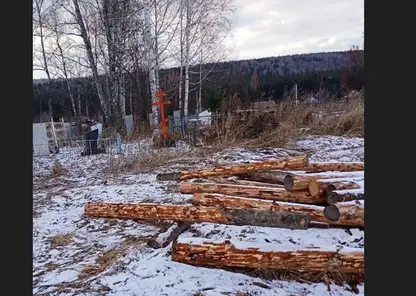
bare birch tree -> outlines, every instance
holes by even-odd
[[[181,0],[184,7],[184,66],[185,78],[184,101],[184,116],[188,115],[189,99],[190,92],[199,88],[199,93],[198,104],[200,109],[202,92],[202,84],[214,67],[217,62],[225,58],[226,55],[224,51],[223,42],[231,30],[233,11],[232,1],[228,0]],[[202,63],[211,63],[211,68],[203,70]],[[198,74],[198,81],[191,81],[191,74]],[[199,72],[191,70],[191,66],[199,64]],[[196,88],[190,88],[195,84]]]
[[[70,78],[75,76],[71,74],[71,62],[70,58],[74,56],[72,52],[76,45],[73,40],[70,39],[68,34],[65,34],[64,22],[63,24],[60,19],[59,6],[51,9],[48,25],[49,30],[51,30],[53,38],[51,51],[49,53],[51,56],[51,65],[56,77],[63,79],[65,83],[71,103],[72,113],[78,123],[80,114],[77,110],[73,82],[75,80]]]
[[[48,38],[50,37],[47,32],[46,25],[47,20],[52,6],[47,5],[46,0],[34,0],[33,3],[34,7],[33,24],[34,29],[33,34],[35,47],[34,48],[34,70],[42,71],[46,74],[47,80],[48,107],[49,117],[52,118],[53,116],[52,101],[52,95],[51,91],[52,85],[52,78],[50,70],[50,62],[46,47],[47,47],[46,43]],[[36,46],[38,40],[40,46]]]

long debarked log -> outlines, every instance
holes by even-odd
[[[341,202],[345,202],[357,200],[364,200],[364,193],[360,192],[350,192],[336,191],[332,191],[327,194],[326,201],[329,204],[335,204]]]
[[[276,211],[297,213],[310,214],[311,218],[311,222],[321,222],[336,225],[354,227],[360,227],[362,226],[360,221],[356,221],[348,216],[342,216],[336,220],[328,220],[323,213],[325,208],[321,206],[317,206],[285,203],[272,201],[249,198],[203,193],[195,193],[192,199],[193,205],[224,207],[248,209],[256,209]]]
[[[196,223],[205,222],[218,223],[236,225],[245,225],[300,229],[307,229],[310,222],[310,215],[295,213],[287,213],[275,211],[269,211],[250,209],[220,208],[214,207],[202,207],[179,205],[138,204],[127,204],[94,202],[90,202],[85,205],[84,211],[87,216],[127,219],[152,220],[164,220]]]
[[[277,160],[273,160],[253,163],[219,167],[215,168],[205,169],[194,171],[182,171],[179,180],[185,180],[195,178],[203,178],[215,176],[236,175],[241,175],[256,172],[274,170],[286,170],[299,169],[308,165],[308,158],[306,154],[301,156],[289,157]]]
[[[160,174],[156,177],[158,181],[181,180],[185,180],[195,178],[204,178],[217,176],[238,175],[243,175],[255,172],[274,170],[285,170],[300,169],[308,165],[308,155],[303,155],[301,156],[289,157],[276,160],[271,160],[260,162],[256,162],[245,164],[234,165],[203,169],[194,171],[186,171],[170,173]]]
[[[246,180],[219,178],[209,178],[208,180],[207,178],[207,183],[212,183],[225,184],[236,185],[251,186],[270,187],[284,189],[283,185],[277,184],[259,182]]]
[[[256,248],[238,249],[228,241],[221,243],[209,242],[208,240],[201,243],[185,243],[178,241],[173,244],[172,253],[172,259],[175,261],[192,265],[197,266],[235,267],[258,268],[264,268],[286,270],[321,271],[347,273],[364,273],[364,252],[360,250],[352,252],[345,252],[341,251],[337,252],[318,250],[270,251],[263,251]]]
[[[364,169],[364,163],[359,162],[355,163],[347,163],[340,162],[336,163],[310,163],[306,166],[305,167],[300,169],[300,170],[310,172],[315,172],[334,171],[344,172],[363,171]],[[295,169],[293,170],[297,170],[299,169]]]
[[[334,204],[326,206],[324,210],[324,214],[327,219],[331,221],[339,221],[341,220],[355,222],[356,227],[364,227],[364,203],[359,201],[358,203],[354,202],[350,202]]]
[[[283,189],[252,186],[232,185],[227,184],[205,183],[182,182],[181,187],[181,193],[185,194],[202,193],[208,193],[219,194],[243,197],[247,197],[264,199],[288,202],[302,203],[317,204],[325,203],[325,196],[312,197],[308,192],[290,192]]]

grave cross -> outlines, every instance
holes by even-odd
[[[168,122],[168,118],[165,118],[164,105],[168,104],[172,104],[170,100],[164,101],[164,97],[167,95],[163,91],[159,89],[156,93],[156,97],[160,98],[158,102],[153,102],[152,105],[155,106],[160,106],[161,120],[159,127],[162,128],[163,132],[164,140],[167,140],[167,127],[166,123]]]

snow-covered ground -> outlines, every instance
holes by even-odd
[[[262,279],[228,271],[190,266],[172,261],[170,253],[171,246],[155,250],[147,247],[146,243],[149,238],[170,226],[166,223],[150,223],[126,220],[91,218],[83,216],[83,205],[89,201],[128,202],[185,203],[191,196],[178,193],[179,188],[176,184],[168,182],[156,183],[156,173],[160,171],[171,171],[177,168],[198,168],[219,164],[231,164],[279,158],[300,153],[292,150],[278,149],[229,149],[215,153],[208,158],[193,152],[184,144],[165,150],[172,158],[169,167],[146,173],[110,174],[105,170],[112,162],[151,154],[148,140],[124,146],[125,155],[111,155],[105,154],[83,157],[73,149],[62,149],[56,157],[40,157],[33,160],[34,191],[33,196],[33,294],[38,295],[167,295],[172,296],[205,295],[356,295],[346,286],[331,285],[331,293],[324,283],[304,283]],[[363,249],[364,233],[356,228],[349,231],[337,229],[313,229],[305,230],[270,229],[259,227],[241,227],[204,223],[192,226],[194,232],[188,231],[181,235],[180,240],[196,240],[193,234],[196,230],[202,238],[217,240],[231,239],[236,244],[248,243],[261,244],[265,238],[279,248],[301,248],[311,246],[330,248]],[[327,137],[309,137],[298,141],[296,150],[309,153],[310,161],[364,161],[364,140],[360,138]],[[56,158],[66,171],[61,175],[50,178],[51,166]],[[245,232],[245,242],[239,242],[241,232]],[[364,295],[364,285],[359,285],[359,294]],[[254,284],[259,282],[266,284],[267,288]],[[270,243],[263,243],[264,248],[270,247]]]

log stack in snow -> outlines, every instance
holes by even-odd
[[[364,228],[363,186],[364,168],[363,163],[309,163],[306,155],[269,161],[158,175],[156,179],[160,181],[173,180],[182,180],[181,193],[193,195],[191,205],[124,204],[89,203],[84,207],[87,216],[148,220],[165,220],[177,223],[172,226],[168,235],[160,234],[160,238],[154,237],[155,247],[164,247],[174,240],[193,223],[207,222],[239,226],[246,225],[298,229],[304,229],[314,226]],[[173,244],[172,256],[173,260],[194,265],[229,266],[283,269],[301,269],[307,271],[329,271],[349,273],[362,273],[364,268],[363,252],[338,252],[321,249],[288,251],[262,251],[258,249],[238,249],[224,239],[224,243],[212,242],[189,243],[177,242]]]

